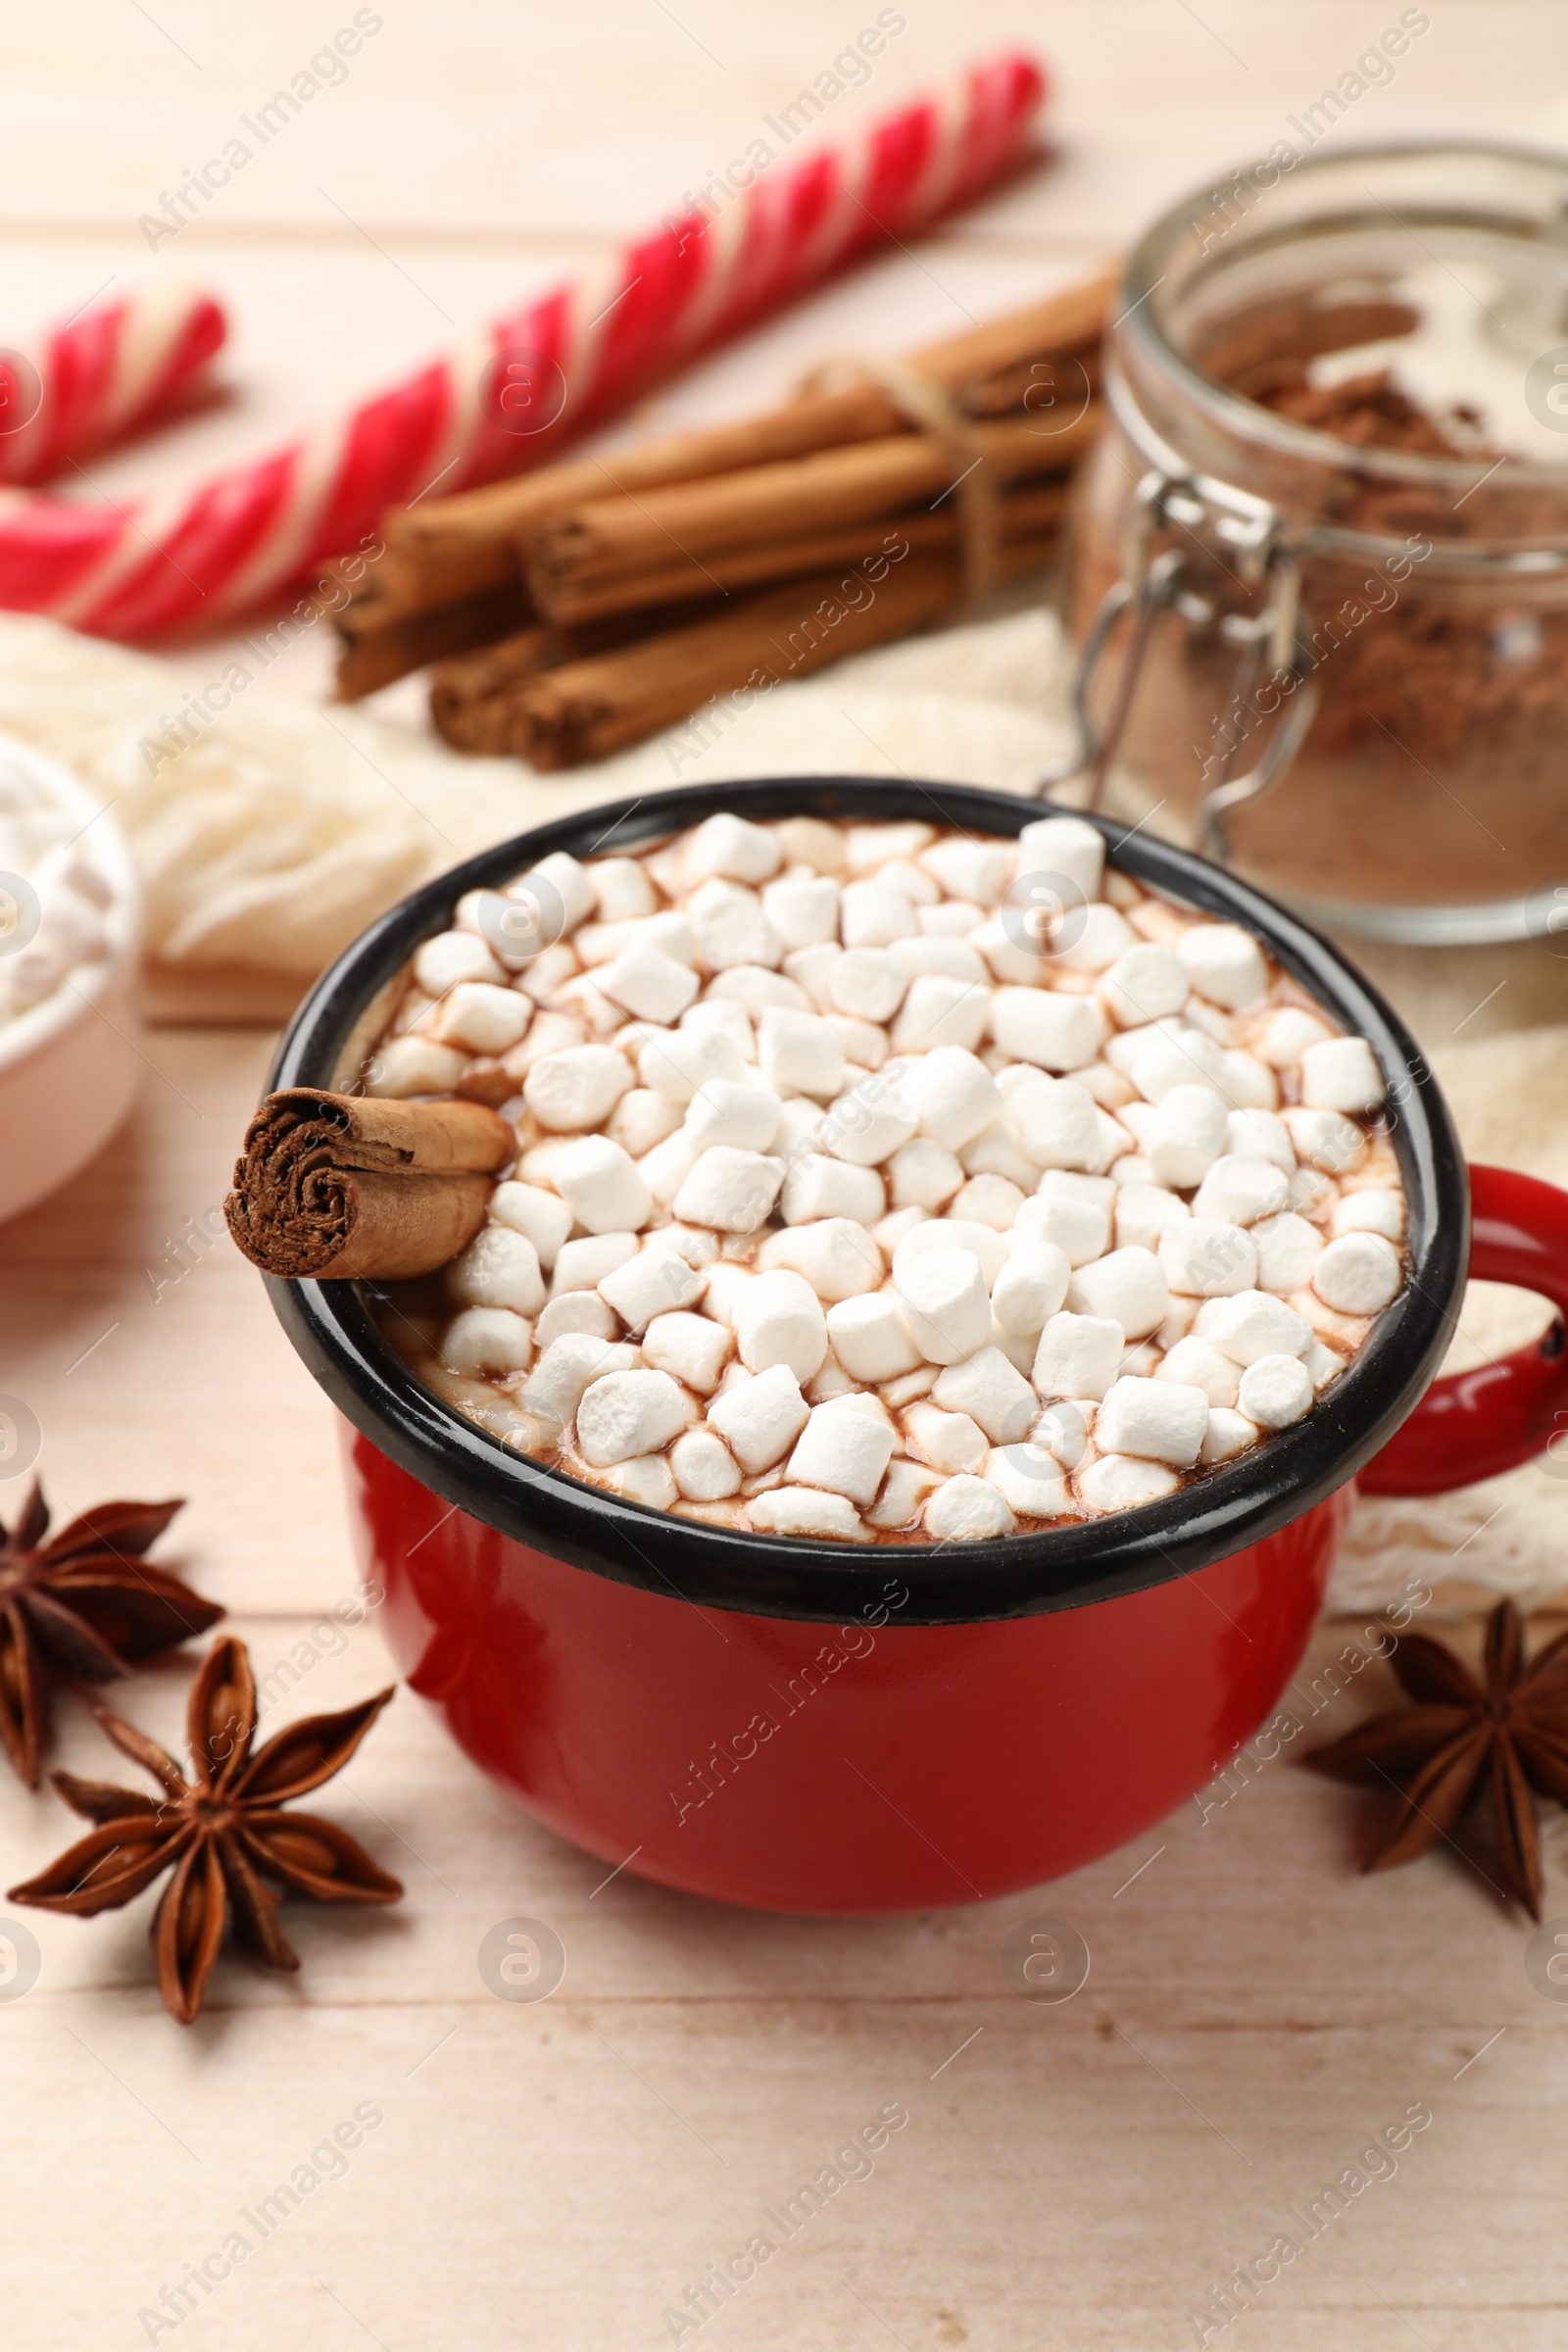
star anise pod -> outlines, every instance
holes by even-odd
[[[132,1663],[209,1630],[224,1612],[143,1556],[183,1503],[119,1500],[102,1503],[76,1519],[45,1544],[50,1514],[35,1481],[11,1531],[0,1530],[0,1737],[13,1767],[27,1787],[38,1787],[41,1754],[48,1736],[50,1680],[66,1674],[100,1683],[130,1673]]]
[[[1339,1778],[1396,1789],[1399,1803],[1364,1868],[1384,1869],[1414,1859],[1447,1837],[1471,1803],[1484,1792],[1491,1798],[1506,1887],[1540,1920],[1543,1886],[1534,1790],[1568,1804],[1568,1633],[1558,1637],[1526,1665],[1523,1622],[1512,1600],[1503,1600],[1489,1618],[1482,1682],[1448,1648],[1428,1637],[1404,1634],[1391,1656],[1394,1672],[1416,1705],[1372,1718],[1337,1741],[1302,1757],[1302,1763]]]
[[[160,1785],[161,1796],[53,1772],[52,1783],[72,1808],[99,1825],[37,1877],[10,1890],[7,1900],[84,1917],[124,1905],[173,1868],[150,1931],[161,1993],[172,2014],[186,2025],[196,2018],[231,1914],[241,1945],[268,1968],[295,1971],[300,1963],[276,1925],[277,1896],[266,1880],[325,1902],[382,1903],[400,1900],[404,1890],[337,1825],[313,1814],[286,1813],[282,1806],[324,1783],[347,1764],[394,1691],[390,1689],[340,1713],[313,1716],[285,1729],[255,1753],[256,1690],[246,1645],[234,1637],[217,1641],[193,1684],[188,1706],[188,1738],[196,1776],[191,1783],[163,1747],[99,1705],[93,1708],[106,1735]]]

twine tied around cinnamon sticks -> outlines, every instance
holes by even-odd
[[[796,387],[801,398],[867,383],[882,393],[910,424],[941,442],[949,453],[956,475],[950,489],[934,502],[932,512],[949,494],[956,494],[959,518],[958,563],[961,593],[965,599],[977,597],[997,585],[1002,575],[1000,487],[995,472],[984,464],[985,448],[977,425],[961,412],[956,392],[906,361],[848,354],[829,359],[808,372]]]

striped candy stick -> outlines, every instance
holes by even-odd
[[[191,383],[224,340],[227,325],[221,308],[199,287],[173,282],[145,286],[112,303],[89,309],[53,332],[37,350],[0,352],[0,483],[32,484],[46,480],[70,464],[134,432]]]
[[[568,284],[496,322],[489,331],[294,445],[189,491],[147,500],[131,515],[100,505],[0,494],[0,606],[44,612],[93,633],[133,639],[181,625],[218,623],[301,580],[328,559],[371,545],[378,515],[436,487],[445,494],[552,458],[566,437],[623,406],[691,358],[817,283],[877,243],[906,236],[966,202],[1023,158],[1045,82],[1031,59],[1009,54],[789,171],[767,171],[716,216],[691,210],[628,248],[607,274]]]

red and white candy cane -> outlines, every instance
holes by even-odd
[[[568,284],[501,319],[480,336],[341,418],[269,457],[179,494],[147,499],[128,514],[111,506],[0,492],[0,606],[45,613],[86,631],[123,639],[221,620],[299,581],[328,559],[371,545],[377,518],[388,506],[483,482],[554,456],[563,439],[630,401],[691,357],[812,286],[878,242],[906,235],[970,200],[1021,159],[1046,85],[1037,64],[1009,53],[788,171],[762,169],[723,209],[693,209],[624,250],[608,273]]]
[[[199,288],[172,282],[142,287],[121,299],[83,312],[31,350],[0,350],[0,483],[34,484],[48,479],[70,464],[128,435],[166,408],[176,393],[187,388],[225,339],[226,322],[220,305]]]

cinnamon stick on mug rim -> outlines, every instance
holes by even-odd
[[[243,1253],[268,1274],[289,1279],[404,1280],[434,1272],[458,1253],[484,1225],[494,1175],[515,1155],[516,1136],[495,1110],[467,1101],[407,1101],[344,1095],[299,1086],[266,1097],[249,1124],[224,1211],[230,1233]]]

